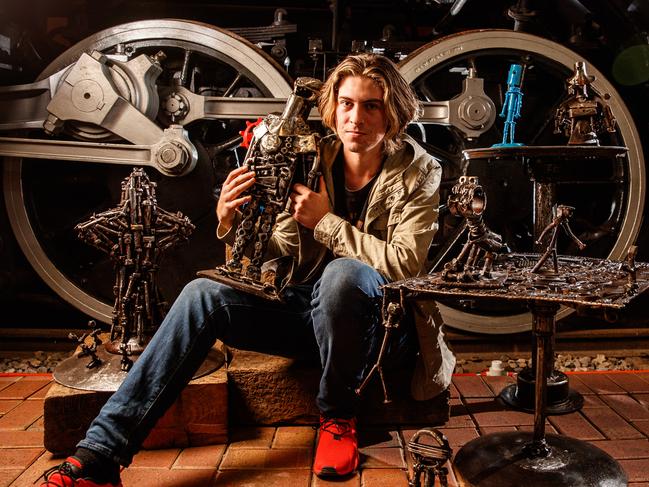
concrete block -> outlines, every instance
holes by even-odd
[[[318,422],[319,412],[315,404],[321,372],[319,364],[277,356],[239,350],[231,350],[233,358],[228,368],[228,380],[230,408],[230,420],[237,424],[314,424]],[[361,399],[359,421],[366,424],[409,424],[442,425],[448,420],[450,408],[448,391],[429,401],[416,401],[411,398],[409,389],[411,369],[386,374],[392,403],[383,404],[383,396],[378,377],[368,386]]]
[[[151,449],[177,447],[200,446],[227,442],[228,393],[226,372],[223,368],[213,373],[191,381],[178,399],[159,421],[145,441],[143,447]],[[44,446],[48,451],[58,454],[69,454],[74,451],[78,442],[85,436],[85,431],[112,393],[106,392],[85,391],[54,384],[46,395],[44,403]]]

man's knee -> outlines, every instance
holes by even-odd
[[[372,297],[380,295],[380,286],[387,282],[374,268],[356,259],[348,258],[338,258],[329,263],[322,274],[319,288],[319,292],[331,293],[342,296],[356,296],[360,292],[370,297]]]
[[[234,290],[228,286],[212,280],[204,278],[197,278],[186,284],[180,294],[178,299],[185,298],[196,300],[202,298],[207,298],[211,300],[221,298],[225,298],[227,301],[227,295],[233,292]]]

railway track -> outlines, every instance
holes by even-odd
[[[624,324],[614,327],[609,323],[591,321],[585,324],[585,318],[571,317],[561,322],[556,337],[556,354],[575,359],[586,357],[593,360],[599,355],[605,357],[608,369],[621,367],[639,370],[649,369],[649,328],[644,324]],[[531,334],[527,332],[507,335],[488,335],[447,328],[446,334],[458,359],[457,372],[476,373],[486,370],[493,360],[502,360],[507,371],[515,371],[513,366],[507,367],[507,362],[530,358]],[[37,351],[55,354],[62,352],[72,353],[76,344],[67,338],[68,332],[79,332],[80,328],[43,328],[8,327],[0,329],[0,369],[2,365],[1,360],[12,357],[30,358]],[[626,365],[619,365],[623,359]]]

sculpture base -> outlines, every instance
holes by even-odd
[[[490,147],[493,148],[500,148],[519,147],[524,146],[524,144],[522,143],[510,142],[508,143],[504,142],[501,143],[494,144]]]
[[[197,276],[209,279],[229,286],[233,288],[268,300],[281,302],[282,298],[278,290],[273,284],[261,281],[257,281],[239,274],[236,274],[228,270],[226,266],[222,266],[217,268],[198,271]]]
[[[583,405],[583,398],[579,392],[569,389],[569,383],[568,378],[564,373],[554,370],[547,380],[547,401],[545,411],[545,415],[557,415],[569,413],[579,410]],[[502,390],[499,396],[505,403],[514,408],[528,412],[534,412],[535,404],[535,372],[530,368],[525,368],[517,375],[517,383],[509,385]]]
[[[533,433],[516,431],[490,434],[473,440],[463,446],[458,452],[454,461],[454,469],[460,485],[465,486],[493,487],[512,486],[559,487],[590,486],[622,487],[627,485],[626,475],[616,460],[603,451],[586,442],[568,437],[555,435],[546,435],[546,440],[549,451],[549,456],[534,456],[526,446],[532,442]]]
[[[52,377],[60,384],[71,388],[92,391],[113,392],[117,390],[125,378],[128,372],[121,370],[121,355],[110,353],[101,345],[96,352],[102,363],[92,368],[87,368],[87,364],[91,361],[90,357],[79,357],[77,353],[60,363],[56,368]],[[193,379],[199,378],[218,370],[225,362],[225,356],[221,351],[213,348],[209,352],[205,360],[194,375]],[[140,355],[128,357],[135,363]]]

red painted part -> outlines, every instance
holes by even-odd
[[[649,373],[649,369],[641,369],[639,370],[606,370],[584,371],[573,371],[563,372],[569,375],[587,375],[591,374],[595,375],[600,374],[630,374]],[[487,376],[486,372],[481,372],[479,373],[454,373],[453,376]],[[518,375],[514,372],[508,372],[504,375],[511,376],[515,376]]]
[[[243,139],[240,145],[245,148],[248,148],[253,136],[252,130],[263,121],[261,117],[254,122],[246,121],[245,120],[246,126],[245,130],[239,132]]]

